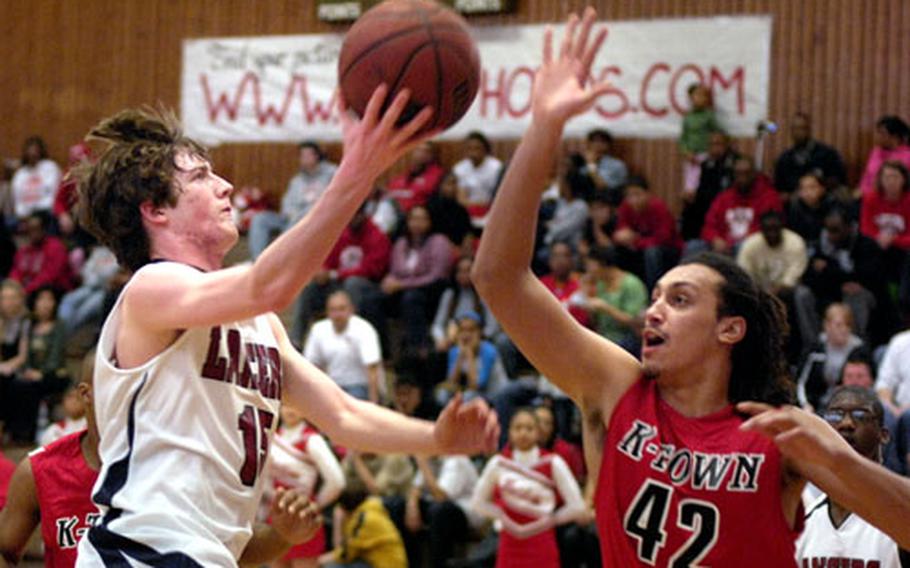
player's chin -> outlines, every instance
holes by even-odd
[[[229,250],[235,246],[239,239],[239,231],[235,224],[232,222],[229,224],[225,224],[223,234],[219,240],[223,243],[224,249]]]
[[[643,354],[642,359],[642,374],[645,378],[654,379],[660,375],[661,369],[660,364],[651,357]]]

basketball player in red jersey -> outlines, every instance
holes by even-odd
[[[910,531],[888,512],[882,497],[869,500],[875,507],[859,502],[875,489],[861,486],[855,474],[842,472],[831,456],[847,456],[850,446],[830,440],[831,428],[821,428],[816,420],[789,407],[772,411],[772,406],[787,402],[789,386],[781,346],[785,324],[781,306],[729,260],[712,255],[695,258],[665,274],[655,287],[645,318],[641,363],[610,342],[583,328],[567,313],[530,271],[536,210],[559,147],[565,122],[587,111],[611,88],[605,82],[589,85],[591,66],[607,32],[591,30],[597,14],[588,8],[582,21],[571,15],[562,44],[554,51],[552,30],[545,34],[543,64],[536,73],[532,94],[532,121],[513,157],[489,217],[472,276],[478,290],[510,336],[538,370],[573,398],[584,414],[586,458],[598,484],[595,502],[604,566],[794,566],[794,542],[801,522],[800,493],[806,478],[896,538]],[[765,412],[746,427],[733,405],[746,401],[739,411]],[[904,485],[888,480],[896,488],[889,496],[908,496]],[[755,552],[744,555],[746,541],[761,544]],[[791,439],[798,440],[803,456],[790,447]],[[774,435],[793,430],[772,440],[760,433]]]
[[[85,365],[82,374],[85,380],[77,385],[77,392],[86,406],[87,429],[67,436],[33,452],[17,466],[10,485],[9,501],[0,512],[0,567],[5,568],[18,562],[29,539],[39,523],[45,548],[45,565],[49,568],[71,568],[75,565],[78,542],[99,517],[99,512],[91,500],[91,490],[97,478],[100,462],[98,454],[98,434],[94,418],[89,380],[92,375],[91,365]],[[272,525],[258,525],[241,558],[241,563],[261,564],[280,557],[294,544],[306,541],[320,526],[316,509],[309,506],[307,497],[295,491],[282,491],[274,497],[271,511]]]
[[[7,495],[7,490],[14,471],[16,467],[14,463],[0,453],[0,510],[5,506]]]

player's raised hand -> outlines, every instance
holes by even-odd
[[[480,398],[464,404],[462,396],[459,392],[441,412],[434,426],[434,437],[441,454],[462,454],[471,455],[479,453],[493,453],[496,449],[500,431],[498,419],[495,412]]]
[[[270,510],[271,526],[287,543],[298,544],[306,541],[313,537],[321,524],[322,520],[316,505],[302,493],[292,489],[279,488],[273,498]]]
[[[358,119],[349,112],[340,90],[336,94],[343,138],[343,153],[342,166],[351,166],[372,179],[377,177],[417,145],[438,133],[434,131],[418,136],[418,132],[432,118],[433,110],[429,107],[425,107],[408,122],[397,128],[396,124],[406,110],[411,92],[407,89],[401,90],[383,112],[383,107],[389,92],[388,86],[382,83],[373,93],[367,105],[362,118]]]
[[[607,28],[593,29],[596,18],[596,11],[588,6],[581,20],[573,13],[569,17],[558,53],[554,53],[552,28],[547,28],[544,39],[543,63],[535,75],[532,97],[532,112],[535,120],[551,122],[560,125],[573,116],[584,113],[592,107],[597,98],[605,93],[609,87],[608,81],[593,83],[591,79],[591,66],[607,35]]]
[[[742,402],[737,405],[737,410],[752,416],[739,427],[744,430],[759,432],[771,438],[785,456],[796,462],[807,462],[830,470],[846,455],[854,451],[839,433],[825,421],[816,415],[793,406],[786,405],[778,408],[764,403],[752,402]]]

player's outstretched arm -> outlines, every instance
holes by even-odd
[[[283,403],[291,405],[297,409],[333,442],[357,450],[384,453],[420,454],[424,455],[463,454],[471,455],[495,450],[499,434],[499,424],[495,413],[480,399],[464,404],[458,396],[443,409],[435,423],[411,418],[392,410],[354,398],[347,394],[320,370],[310,363],[292,347],[281,322],[273,314],[272,323],[282,356],[283,382]]]
[[[24,549],[29,539],[40,521],[39,509],[34,479],[31,469],[29,459],[25,458],[17,467],[10,481],[6,505],[0,512],[0,568],[17,565]]]
[[[320,268],[332,247],[357,210],[372,190],[375,179],[415,146],[434,133],[417,136],[418,131],[433,114],[427,107],[400,129],[394,125],[407,106],[409,92],[405,90],[399,93],[384,114],[379,114],[389,89],[382,85],[374,92],[361,120],[350,117],[342,101],[340,111],[344,142],[344,156],[331,182],[323,195],[306,216],[278,238],[249,266],[205,273],[168,268],[171,272],[161,277],[136,278],[125,297],[126,313],[140,314],[142,325],[153,331],[166,331],[219,324],[248,318],[271,311],[278,311],[291,303],[303,287]]]
[[[792,406],[777,408],[761,403],[746,402],[737,405],[738,410],[754,416],[742,424],[742,429],[760,432],[772,438],[792,468],[819,487],[833,500],[859,515],[894,539],[901,549],[910,549],[910,525],[906,521],[910,516],[910,479],[899,476],[854,451],[836,430],[816,415]]]
[[[559,52],[554,55],[552,29],[546,31],[543,62],[535,76],[532,94],[532,122],[515,152],[489,215],[472,275],[476,287],[510,337],[537,368],[583,407],[610,409],[637,377],[640,370],[639,363],[622,349],[580,326],[531,272],[529,266],[533,251],[536,218],[540,197],[558,154],[564,124],[572,117],[588,110],[605,90],[606,84],[589,84],[591,65],[606,36],[606,29],[594,32],[595,11],[589,7],[580,23],[574,13],[570,18]]]

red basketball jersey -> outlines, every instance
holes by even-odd
[[[80,442],[85,431],[70,434],[47,446],[34,451],[29,457],[34,479],[41,517],[41,532],[45,547],[45,565],[49,568],[71,568],[75,566],[78,542],[87,531],[99,518],[98,510],[91,500],[91,492],[99,473],[89,467],[83,455]]]
[[[0,509],[4,508],[7,498],[7,493],[10,482],[16,468],[16,464],[9,460],[0,453]]]
[[[627,568],[635,566],[684,567],[690,566],[751,568],[795,566],[794,542],[800,531],[789,529],[781,504],[781,457],[773,442],[758,434],[738,430],[742,421],[731,406],[702,418],[686,418],[660,399],[655,381],[642,378],[623,395],[611,418],[607,430],[596,496],[596,514],[604,567]],[[800,509],[797,519],[804,517]]]

